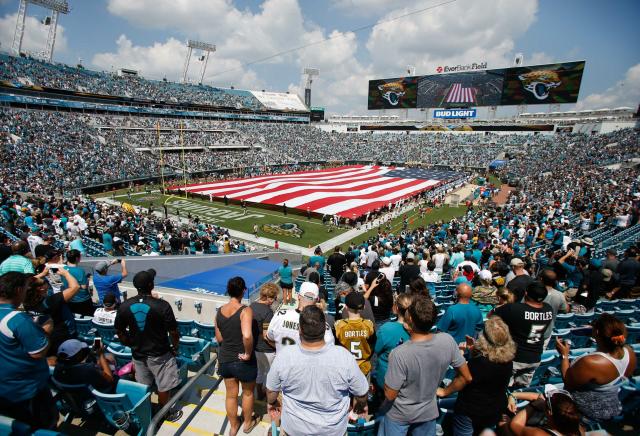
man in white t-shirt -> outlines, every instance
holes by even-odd
[[[298,293],[298,309],[279,310],[275,313],[268,327],[266,338],[276,349],[276,354],[285,346],[297,344],[300,342],[299,337],[299,321],[300,313],[305,307],[316,304],[319,298],[319,288],[315,283],[309,282],[303,282]],[[327,323],[325,335],[325,342],[329,344],[334,344],[334,339],[332,331]]]
[[[391,282],[392,282],[395,274],[395,270],[389,257],[384,257],[380,260],[382,260],[383,267],[379,268],[379,272],[385,274],[386,278]]]
[[[391,261],[391,263],[395,271],[395,272],[399,272],[400,264],[402,260],[402,256],[397,248],[394,248],[393,253],[390,257]]]
[[[100,325],[107,326],[113,326],[114,324],[117,312],[116,296],[112,293],[108,293],[103,300],[103,307],[98,308],[94,313],[93,318],[93,323]]]

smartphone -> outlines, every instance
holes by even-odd
[[[96,337],[95,339],[94,337],[93,350],[97,350],[101,348],[102,346],[101,339],[100,337]]]
[[[378,282],[382,281],[383,280],[387,277],[386,276],[384,273],[380,273],[377,277]]]
[[[122,263],[122,259],[117,259],[117,263]]]
[[[410,291],[410,285],[405,285],[405,292],[409,293]]]

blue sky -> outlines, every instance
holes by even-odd
[[[138,68],[147,77],[178,80],[184,59],[184,43],[188,37],[217,43],[219,50],[211,58],[205,81],[214,85],[296,92],[300,83],[300,70],[306,65],[318,67],[322,73],[314,85],[314,104],[323,105],[332,113],[366,113],[366,84],[370,78],[403,75],[407,65],[415,65],[417,74],[433,74],[437,65],[487,61],[489,68],[508,66],[516,52],[525,53],[525,63],[534,63],[583,59],[587,61],[578,108],[616,107],[622,105],[637,106],[640,99],[640,1],[626,0],[607,2],[591,0],[458,0],[431,10],[354,33],[349,30],[441,3],[446,0],[410,1],[402,0],[268,0],[70,0],[72,13],[60,19],[61,33],[55,56],[56,61],[76,63],[80,57],[87,67],[106,70],[122,67]],[[37,23],[48,14],[45,9],[29,6],[25,47],[34,50],[45,42],[47,30]],[[18,0],[0,0],[0,41],[4,50],[11,45]],[[267,63],[243,66],[248,62],[330,36],[335,36],[331,41],[281,57]],[[191,79],[198,77],[200,64],[193,61]]]

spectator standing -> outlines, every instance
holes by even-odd
[[[17,310],[24,301],[27,276],[18,272],[9,272],[0,276],[0,323],[4,326],[0,330],[0,365],[3,369],[0,373],[0,413],[28,424],[34,429],[42,428],[49,429],[55,428],[58,418],[58,413],[48,385],[49,373],[46,357],[49,346],[48,335],[54,327],[51,320],[38,324],[25,312]]]
[[[499,317],[492,317],[486,321],[484,328],[476,341],[469,341],[469,348],[470,356],[467,364],[473,381],[464,385],[451,383],[445,388],[438,389],[437,395],[442,398],[446,398],[456,391],[460,390],[455,403],[453,422],[453,433],[457,436],[469,436],[480,434],[484,429],[494,427],[502,419],[502,414],[507,412],[507,388],[512,374],[513,360],[517,346],[512,339],[507,326]],[[465,379],[457,379],[461,382]]]
[[[420,269],[419,265],[415,264],[415,256],[413,252],[409,252],[406,257],[405,264],[400,266],[399,272],[400,280],[398,291],[401,292],[406,292],[407,287],[415,277],[416,278],[420,276]]]
[[[493,314],[500,317],[509,327],[510,333],[517,346],[516,355],[514,359],[512,380],[510,384],[514,387],[528,387],[535,371],[539,366],[543,349],[545,331],[549,328],[553,319],[553,309],[544,300],[547,296],[547,290],[542,283],[535,281],[526,288],[524,301],[507,304],[496,309]]]
[[[408,433],[432,436],[436,434],[436,419],[439,414],[436,399],[436,390],[450,365],[456,369],[456,379],[461,378],[470,383],[471,377],[468,367],[453,338],[445,333],[430,333],[437,314],[436,306],[428,297],[421,295],[413,295],[413,301],[407,311],[407,319],[411,340],[397,347],[390,354],[384,389],[385,397],[388,402],[381,407],[387,411],[380,425],[378,435],[383,436],[397,435],[402,436]],[[460,383],[455,379],[452,383]]]
[[[283,295],[283,305],[287,305],[293,302],[292,296],[293,284],[293,274],[292,269],[289,265],[288,259],[284,259],[282,265],[278,270],[278,275],[280,279],[280,285],[282,289]]]
[[[473,287],[472,300],[478,304],[489,306],[494,306],[499,303],[497,295],[498,289],[492,284],[493,278],[491,272],[487,270],[481,270],[478,274],[480,285]]]
[[[253,416],[254,402],[254,391],[258,369],[255,352],[255,348],[259,333],[258,326],[253,323],[253,309],[242,304],[242,299],[246,290],[246,285],[242,277],[234,277],[228,280],[227,290],[230,300],[217,311],[215,324],[216,328],[216,339],[220,345],[218,374],[224,379],[226,391],[226,398],[225,403],[227,415],[230,425],[230,434],[234,436],[238,433],[241,423],[237,414],[239,387],[242,386],[242,403],[243,433],[250,433],[260,420]]]
[[[137,295],[126,300],[119,307],[115,320],[115,327],[118,337],[123,345],[131,347],[135,373],[136,381],[149,386],[155,384],[158,391],[158,402],[161,408],[168,403],[172,390],[179,386],[180,382],[176,357],[179,343],[179,336],[176,319],[169,303],[164,300],[153,297],[152,293],[154,286],[155,271],[151,269],[146,271],[140,271],[134,276],[133,284],[137,291]],[[182,416],[182,410],[174,410],[168,412],[164,419],[175,422]]]
[[[381,273],[385,274],[387,281],[388,279],[391,283],[392,282],[395,275],[395,270],[392,264],[392,261],[390,257],[384,257],[381,259],[382,265],[383,266],[378,269],[379,273]]]
[[[522,301],[526,289],[534,280],[529,275],[526,270],[524,261],[518,258],[513,258],[510,263],[512,270],[505,279],[505,285],[514,295],[514,301],[518,302]],[[512,272],[513,277],[509,277]]]
[[[371,308],[375,322],[375,326],[376,330],[389,320],[393,305],[393,295],[391,283],[386,277],[381,277],[381,272],[373,281],[364,294],[364,297],[368,302]]]
[[[569,306],[563,293],[556,289],[557,283],[556,272],[548,268],[541,271],[539,275],[539,279],[545,287],[547,291],[547,296],[543,301],[551,307],[553,312],[553,318],[552,322],[545,332],[544,337],[545,340],[544,345],[544,349],[546,349],[551,336],[558,313],[569,313]]]
[[[69,307],[68,302],[76,295],[80,288],[74,277],[67,270],[60,268],[56,273],[60,277],[64,277],[68,283],[68,287],[60,292],[49,295],[49,285],[46,280],[35,276],[30,277],[27,282],[26,296],[23,305],[24,309],[35,316],[39,315],[52,318],[53,323],[53,328],[49,339],[51,346],[48,351],[48,356],[56,356],[57,349],[65,340],[75,338],[77,334],[75,318]]]
[[[632,288],[636,285],[640,276],[640,263],[637,258],[639,253],[635,247],[631,247],[626,250],[624,259],[619,263],[616,271],[618,275],[620,288],[619,291],[614,294],[615,298],[628,298],[631,293]]]
[[[256,380],[258,400],[264,400],[265,396],[264,385],[271,364],[275,356],[275,348],[265,341],[266,332],[274,313],[271,307],[281,291],[275,283],[266,283],[260,289],[260,295],[259,299],[249,305],[253,312],[253,321],[254,325],[253,330],[257,329],[256,344],[257,376]]]
[[[276,348],[276,356],[282,349],[299,342],[299,320],[301,311],[307,306],[314,305],[319,301],[319,288],[315,283],[307,282],[303,282],[300,287],[298,298],[298,309],[279,310],[273,317],[267,329],[266,339]],[[332,331],[327,323],[325,333],[325,342],[328,344],[334,344],[334,339]]]
[[[337,342],[350,352],[354,357],[364,375],[368,377],[371,370],[371,359],[375,342],[375,331],[373,323],[369,320],[363,319],[361,315],[365,305],[365,298],[362,293],[352,292],[346,296],[346,306],[348,318],[336,321],[335,327]]]
[[[325,259],[322,254],[322,250],[318,245],[314,251],[314,255],[309,258],[308,266],[311,267],[316,267],[316,264],[320,265],[319,266],[318,272],[322,275],[324,270],[325,262],[326,264]]]
[[[482,330],[483,320],[482,313],[475,304],[471,302],[472,288],[467,284],[461,284],[456,287],[457,303],[448,307],[445,313],[437,324],[438,330],[445,332],[450,334],[458,344],[464,343],[466,336],[475,338],[476,332]]]
[[[25,256],[29,253],[29,247],[26,241],[17,241],[11,246],[12,253],[0,266],[0,276],[8,272],[18,272],[26,274],[34,274],[35,270],[31,260]]]
[[[81,252],[77,250],[73,249],[67,252],[67,266],[65,267],[76,280],[80,286],[80,290],[78,292],[69,302],[69,306],[72,312],[85,316],[93,316],[95,309],[92,301],[92,297],[89,282],[89,278],[84,269],[78,266],[81,259]],[[68,285],[65,278],[61,276],[62,280],[62,286],[66,288]]]
[[[94,269],[96,273],[93,277],[93,283],[99,299],[99,304],[102,304],[104,296],[110,293],[114,294],[118,303],[122,302],[122,297],[118,285],[123,279],[127,277],[128,273],[125,259],[114,259],[111,261],[100,261],[95,264]],[[107,274],[109,267],[119,263],[122,269],[121,273],[112,274],[112,275]]]
[[[345,255],[341,251],[341,247],[337,245],[334,249],[334,253],[331,254],[327,260],[327,264],[329,268],[333,283],[337,283],[337,282],[345,271],[345,267],[347,263]]]
[[[382,393],[384,386],[384,379],[387,371],[389,355],[392,350],[409,340],[410,336],[405,326],[405,314],[412,300],[412,296],[408,293],[398,295],[393,306],[393,313],[397,315],[397,320],[388,322],[382,325],[377,331],[377,335],[374,352],[378,356],[376,370],[374,376],[375,384]]]
[[[343,348],[325,342],[326,332],[326,320],[323,311],[313,304],[302,309],[299,318],[299,343],[279,350],[267,378],[267,394],[268,410],[273,420],[281,414],[281,428],[288,436],[327,435],[342,435],[346,433],[351,394],[354,398],[354,412],[361,415],[367,414],[367,397],[369,386],[365,377],[351,354]],[[282,392],[282,406],[278,398]]]

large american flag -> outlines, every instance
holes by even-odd
[[[445,99],[447,103],[475,103],[477,90],[472,87],[463,87],[463,85],[459,83],[454,83],[451,87]]]
[[[312,171],[307,171],[209,183],[170,187],[171,190],[187,191],[190,193],[221,198],[226,196],[230,199],[243,200],[249,203],[260,203],[272,205],[281,205],[286,204],[287,208],[295,208],[320,214],[335,215],[348,218],[360,216],[389,204],[393,204],[421,192],[433,189],[448,181],[460,178],[462,174],[450,171],[439,170],[365,165],[356,165]]]

